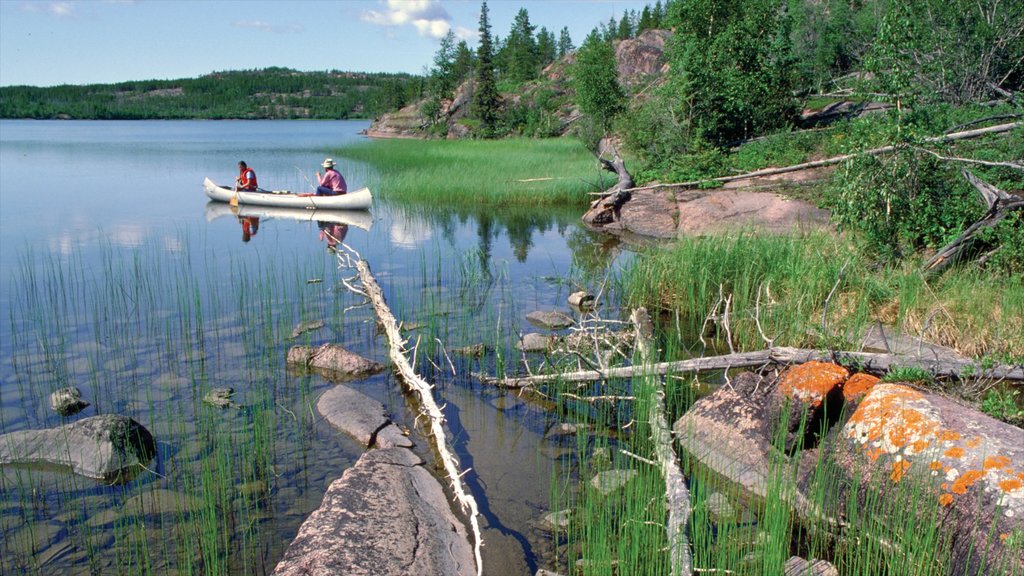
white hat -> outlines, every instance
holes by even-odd
[[[335,163],[332,158],[328,158],[323,161],[322,165],[325,169],[326,168],[334,167]]]

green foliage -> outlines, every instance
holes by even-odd
[[[558,41],[557,52],[558,57],[560,58],[573,51],[575,47],[572,41],[570,33],[567,27],[563,27],[560,32]]]
[[[1020,398],[1020,390],[1014,390],[1008,387],[1006,388],[997,387],[989,390],[982,399],[979,408],[985,413],[997,419],[1013,424],[1017,424],[1024,423],[1024,410],[1019,406],[1018,402]]]
[[[905,382],[912,383],[929,384],[934,382],[934,376],[926,370],[917,367],[909,366],[893,366],[880,380],[884,382]]]
[[[582,112],[592,118],[597,126],[604,131],[610,128],[612,120],[624,108],[625,98],[623,91],[618,82],[615,56],[612,46],[592,32],[578,51],[576,62],[572,69],[572,84],[576,91],[577,102]]]
[[[0,87],[0,118],[141,119],[184,119],[188,118],[231,119],[265,118],[270,119],[306,118],[323,119],[368,118],[399,107],[419,95],[420,79],[406,74],[374,74],[343,72],[300,72],[284,68],[269,68],[260,70],[218,72],[192,79],[135,81],[113,84],[75,86],[65,85],[45,88],[24,86]]]
[[[503,48],[505,55],[504,61],[507,66],[504,70],[504,76],[514,81],[523,82],[534,79],[537,75],[539,58],[537,44],[534,34],[535,27],[530,22],[528,13],[525,8],[521,8],[515,17],[509,35],[506,39]]]

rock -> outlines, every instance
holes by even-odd
[[[83,400],[81,392],[77,387],[66,387],[57,390],[52,393],[50,397],[51,408],[59,414],[63,416],[67,416],[72,415],[80,411],[90,404]]]
[[[569,316],[561,312],[560,311],[535,311],[527,314],[526,319],[532,324],[540,328],[552,330],[559,330],[574,325],[574,320]]]
[[[937,523],[936,530],[945,534],[951,533],[952,551],[951,563],[960,573],[975,574],[999,565],[1008,573],[1024,573],[1024,548],[1018,544],[1024,527],[1024,431],[934,393],[920,391],[906,385],[881,383],[873,387],[843,427],[836,458],[847,475],[859,483],[861,492],[882,492],[882,497],[899,498],[898,484],[912,482],[914,496],[904,509],[911,515],[926,497],[948,509],[948,513],[925,516]]]
[[[547,352],[551,350],[554,345],[558,342],[558,338],[552,335],[547,335],[535,333],[529,333],[522,336],[520,341],[516,345],[517,349],[526,352]]]
[[[615,54],[617,65],[618,77],[623,85],[630,86],[650,82],[652,77],[661,74],[666,66],[664,55],[665,44],[672,35],[672,31],[651,29],[639,34],[636,38],[620,41],[615,44]]]
[[[809,561],[803,558],[794,555],[785,562],[783,576],[840,576],[836,567],[827,561],[819,559]]]
[[[695,403],[673,426],[679,446],[688,452],[699,463],[752,495],[762,498],[766,497],[771,433],[765,410],[762,405],[751,400],[749,396],[723,386]]]
[[[714,190],[688,200],[681,200],[678,209],[678,237],[704,235],[742,230],[781,234],[828,228],[829,213],[810,204],[773,193],[725,190]]]
[[[534,576],[563,576],[562,574],[557,572],[547,570],[542,568],[537,570]]]
[[[366,377],[378,373],[385,367],[378,363],[355,354],[336,344],[325,344],[319,347],[301,346],[294,346],[288,351],[287,363],[312,368],[328,378],[353,379]]]
[[[221,409],[229,407],[233,405],[231,398],[233,396],[234,392],[233,388],[227,387],[217,388],[208,391],[203,398],[203,402],[207,404]]]
[[[292,332],[290,338],[294,339],[305,333],[314,331],[319,329],[325,327],[325,322],[318,320],[316,321],[310,321],[302,322],[295,327]]]
[[[869,393],[872,388],[881,380],[877,377],[864,373],[857,373],[849,378],[843,386],[843,393],[844,401],[848,404],[853,404],[858,402]]]
[[[279,576],[308,575],[441,574],[455,576],[476,574],[474,555],[466,529],[452,511],[441,485],[411,451],[400,447],[369,451],[328,488],[320,507],[307,518],[272,574]]]
[[[707,497],[706,504],[710,518],[717,524],[731,523],[736,524],[747,524],[756,521],[753,516],[747,509],[738,510],[727,495],[718,492],[714,492]]]
[[[546,439],[555,439],[567,436],[575,436],[580,430],[589,430],[589,426],[585,424],[559,423],[552,426],[545,432],[544,437]]]
[[[541,527],[545,530],[551,532],[567,528],[569,524],[572,511],[568,509],[549,513],[544,516],[541,522]]]
[[[453,354],[471,357],[481,357],[486,353],[487,347],[482,343],[475,344],[451,350]]]
[[[587,311],[593,308],[595,301],[595,296],[584,291],[579,291],[570,294],[567,300],[569,305],[574,307],[579,310],[583,311]]]
[[[790,367],[781,375],[779,384],[769,400],[772,427],[783,425],[787,428],[785,448],[787,455],[796,447],[813,446],[824,418],[831,417],[834,421],[838,418],[843,402],[842,388],[849,375],[847,369],[832,363],[813,361]]]
[[[77,474],[111,483],[118,483],[129,480],[140,468],[151,460],[156,452],[155,440],[147,429],[131,418],[115,415],[102,415],[88,418],[53,429],[18,431],[0,435],[0,464],[34,464],[45,463],[69,467]]]
[[[317,411],[333,426],[352,436],[368,448],[412,447],[413,443],[390,419],[386,414],[384,405],[364,394],[344,385],[336,385],[323,394],[317,403]]]
[[[916,337],[896,332],[893,328],[879,325],[874,325],[866,330],[861,340],[861,347],[868,352],[888,353],[916,358],[931,360],[942,359],[968,360],[953,349],[928,342]]]
[[[674,194],[670,191],[653,190],[651,191],[636,191],[625,198],[619,195],[611,195],[596,202],[582,217],[585,224],[592,228],[606,232],[619,233],[628,233],[653,238],[669,239],[677,237],[677,215],[678,209]]]
[[[637,471],[628,469],[616,469],[597,473],[591,480],[591,484],[597,491],[606,496],[620,489],[636,476]]]
[[[157,489],[146,488],[139,494],[127,499],[119,508],[106,510],[89,518],[86,523],[93,528],[99,528],[108,527],[120,522],[124,522],[125,518],[133,516],[138,518],[171,515],[179,518],[189,515],[203,507],[201,498],[165,489]]]

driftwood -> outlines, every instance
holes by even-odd
[[[635,183],[625,166],[625,161],[620,155],[615,147],[611,145],[605,145],[606,140],[603,140],[599,146],[600,150],[595,154],[603,169],[616,174],[618,178],[616,185],[606,191],[605,195],[623,191],[633,188]],[[605,158],[606,154],[610,154],[611,158]]]
[[[639,308],[633,312],[631,318],[636,333],[635,348],[641,359],[641,365],[645,375],[656,387],[653,400],[649,405],[648,417],[656,458],[663,475],[666,487],[666,503],[668,515],[666,528],[669,545],[671,576],[689,576],[692,572],[692,563],[688,540],[686,535],[690,509],[690,498],[688,488],[672,446],[672,438],[664,407],[665,396],[664,385],[660,377],[649,373],[647,369],[652,366],[651,342],[653,330],[646,308]]]
[[[781,174],[813,168],[835,165],[857,157],[879,155],[895,151],[899,147],[895,144],[856,153],[837,156],[825,159],[777,168],[767,168],[733,176],[728,176],[680,183],[660,184],[628,189],[629,192],[670,187],[676,188],[697,186],[709,182],[727,182]],[[1007,132],[1024,125],[1024,122],[1014,122],[983,128],[951,133],[925,139],[925,143],[941,143],[965,139],[975,138],[983,135]]]
[[[1024,381],[1024,365],[1011,365],[1001,364],[986,368],[979,362],[965,359],[916,357],[892,354],[805,349],[786,347],[774,347],[763,350],[652,364],[648,373],[661,375],[684,372],[697,372],[755,367],[770,364],[792,364],[810,361],[832,361],[840,364],[853,365],[866,372],[884,373],[895,367],[914,367],[927,371],[936,377],[977,378],[986,378],[1016,381]],[[578,382],[630,377],[643,373],[641,367],[628,366],[599,370],[588,370],[562,374],[539,375],[524,377],[496,378],[478,374],[474,374],[482,383],[509,388],[521,388],[552,382]]]
[[[438,456],[451,482],[454,496],[468,517],[474,537],[474,550],[478,576],[482,574],[482,562],[481,551],[482,537],[478,519],[479,513],[477,504],[472,495],[468,493],[460,478],[465,472],[460,473],[454,456],[448,446],[445,429],[445,417],[433,399],[432,386],[416,374],[405,355],[404,344],[397,322],[386,303],[382,290],[375,280],[366,262],[360,259],[355,262],[356,269],[367,296],[371,301],[379,321],[387,336],[389,344],[389,354],[397,371],[410,390],[417,394],[420,402],[422,414],[428,419]]]
[[[965,169],[962,174],[980,193],[988,206],[988,210],[984,216],[973,224],[957,238],[942,248],[923,265],[923,270],[932,274],[940,272],[959,260],[964,249],[970,245],[975,235],[982,230],[993,227],[1006,217],[1010,212],[1024,208],[1024,198],[1008,194],[996,187],[981,180]]]

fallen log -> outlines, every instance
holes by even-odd
[[[404,344],[397,322],[386,303],[383,292],[373,276],[367,263],[361,259],[355,262],[356,270],[388,339],[389,347],[389,355],[398,373],[409,389],[417,394],[420,402],[422,414],[427,418],[439,458],[452,485],[453,493],[469,520],[474,537],[474,551],[478,576],[482,574],[482,560],[481,553],[482,537],[478,519],[479,515],[478,505],[473,497],[465,488],[460,477],[466,472],[460,472],[454,456],[449,448],[444,428],[445,418],[433,398],[432,386],[416,374],[405,355]]]
[[[709,182],[727,182],[781,174],[813,168],[835,165],[857,157],[878,155],[892,152],[899,148],[895,144],[868,150],[784,167],[763,169],[737,175],[678,183],[660,184],[626,189],[625,192],[631,192],[671,187],[676,188],[683,188],[696,186]],[[1019,127],[1024,126],[1024,122],[1015,122],[983,128],[951,133],[925,139],[925,143],[941,143],[965,139],[975,138],[983,135],[1007,132]]]
[[[922,265],[922,270],[930,274],[937,274],[951,265],[960,260],[962,253],[972,242],[976,234],[985,229],[995,226],[1013,211],[1024,209],[1024,198],[1008,194],[996,187],[981,180],[965,169],[962,174],[980,193],[988,206],[988,210],[984,216],[969,227],[958,237],[939,250],[927,261]]]
[[[687,535],[687,527],[690,514],[690,500],[689,491],[672,446],[672,438],[664,407],[665,395],[664,384],[660,377],[649,373],[648,370],[652,365],[651,339],[654,334],[646,308],[638,308],[631,317],[636,335],[635,348],[640,357],[645,380],[649,380],[654,387],[654,394],[648,410],[648,417],[656,458],[666,486],[666,505],[668,514],[666,528],[669,545],[671,576],[689,576],[692,572],[692,562]]]
[[[983,378],[1016,381],[1024,381],[1024,365],[1013,365],[1001,364],[986,368],[980,362],[966,359],[942,358],[928,358],[893,354],[805,349],[786,347],[773,347],[765,350],[738,353],[654,364],[649,368],[651,373],[661,375],[684,372],[689,373],[752,367],[770,364],[795,364],[816,360],[856,366],[862,371],[874,373],[885,373],[896,367],[912,367],[924,370],[939,378]],[[552,374],[523,377],[497,378],[477,373],[472,374],[485,384],[509,388],[521,388],[552,382],[579,382],[632,377],[641,372],[641,367],[627,366],[598,370],[587,370],[562,374]]]

